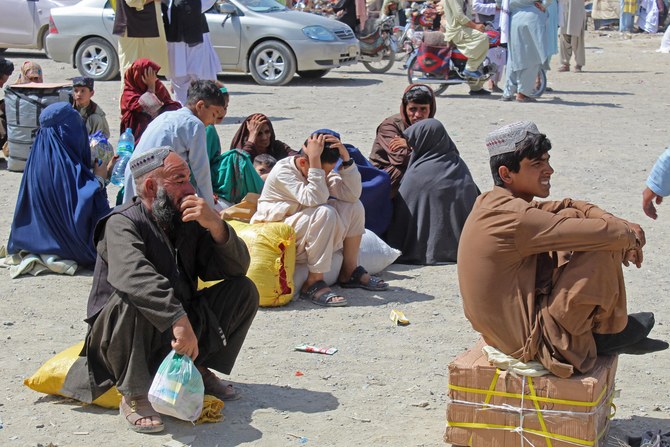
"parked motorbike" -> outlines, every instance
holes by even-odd
[[[439,21],[439,15],[434,3],[430,1],[424,2],[413,1],[408,9],[406,7],[405,14],[407,18],[407,22],[404,27],[394,27],[394,35],[396,39],[398,50],[396,54],[396,60],[401,61],[408,58],[415,51],[415,41],[414,36],[415,32],[428,31],[433,30]],[[406,69],[408,64],[404,64],[402,68]]]
[[[392,67],[395,60],[395,55],[397,51],[397,47],[393,33],[393,26],[394,20],[393,15],[380,20],[369,34],[359,38],[360,46],[360,55],[359,59],[368,70],[373,73],[385,73]]]
[[[436,95],[441,95],[450,85],[467,84],[473,84],[490,79],[496,72],[497,66],[487,57],[478,69],[483,74],[483,78],[475,79],[467,77],[463,74],[468,58],[450,43],[445,46],[430,46],[425,43],[427,32],[420,33],[416,32],[414,38],[415,49],[407,61],[407,75],[409,83],[419,83],[431,85]],[[534,98],[542,95],[546,88],[546,74],[544,70],[540,69],[535,89],[532,94]],[[486,32],[489,38],[489,48],[501,47],[500,32],[489,28]]]

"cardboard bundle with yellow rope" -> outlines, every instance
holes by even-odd
[[[449,393],[450,401],[447,408],[447,426],[444,441],[457,446],[486,447],[516,447],[522,445],[531,445],[538,447],[604,446],[609,421],[613,414],[614,383],[617,364],[617,356],[600,356],[593,370],[587,375],[575,375],[567,379],[562,379],[550,374],[539,377],[516,376],[507,371],[503,371],[490,364],[481,349],[485,345],[481,342],[458,357],[449,366]]]

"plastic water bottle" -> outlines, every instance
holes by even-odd
[[[117,147],[117,155],[119,155],[119,159],[114,167],[110,181],[113,185],[122,186],[124,185],[125,170],[128,162],[129,161],[134,150],[134,145],[135,141],[131,129],[128,127],[120,137]]]

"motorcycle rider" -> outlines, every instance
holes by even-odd
[[[444,12],[442,20],[442,24],[444,27],[445,40],[454,44],[468,59],[465,69],[461,74],[465,77],[477,80],[483,77],[482,71],[477,70],[485,59],[489,48],[488,36],[484,33],[485,29],[484,25],[475,23],[470,17],[472,13],[470,2],[469,0],[442,0],[441,4]],[[471,87],[471,94],[483,94],[481,93],[474,93],[481,91],[481,84],[477,84]],[[484,90],[485,94],[490,94],[490,92]]]

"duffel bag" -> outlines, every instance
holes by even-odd
[[[41,113],[48,105],[62,101],[68,101],[71,90],[67,84],[30,83],[26,84],[8,86],[5,90],[5,107],[7,123],[7,132],[9,152],[8,167],[10,171],[23,171],[30,152],[33,141],[39,127],[39,117]]]

